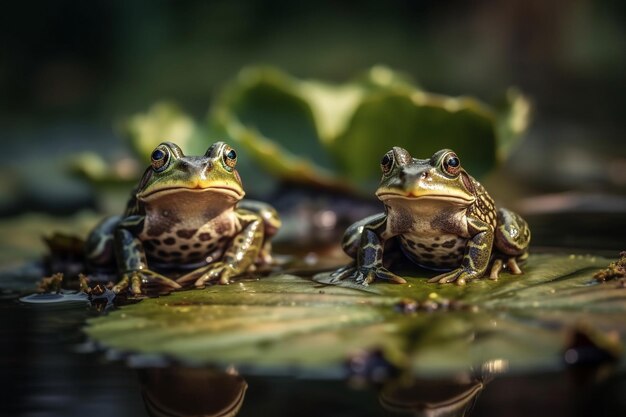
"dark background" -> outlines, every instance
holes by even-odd
[[[534,192],[574,190],[623,194],[626,185],[626,144],[623,120],[626,64],[626,3],[619,1],[562,0],[444,1],[335,1],[293,2],[284,0],[250,1],[81,1],[61,0],[53,2],[11,2],[4,5],[0,20],[0,132],[6,161],[0,172],[0,213],[13,214],[24,209],[44,209],[46,189],[55,188],[70,202],[60,211],[70,211],[90,203],[84,187],[65,178],[55,179],[63,169],[57,161],[71,152],[90,150],[110,154],[124,147],[114,126],[123,116],[147,109],[155,100],[172,99],[197,118],[203,118],[220,87],[246,65],[262,63],[278,66],[297,76],[342,82],[374,64],[383,64],[404,72],[429,91],[453,95],[469,94],[489,102],[501,96],[508,86],[516,86],[529,95],[534,105],[534,121],[523,145],[512,155],[506,171]],[[53,186],[40,186],[45,175]]]

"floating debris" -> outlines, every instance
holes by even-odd
[[[593,278],[599,282],[604,282],[617,279],[619,280],[620,286],[622,288],[626,286],[626,251],[622,251],[618,260],[609,264],[608,267],[594,274]]]
[[[37,284],[37,293],[60,293],[62,286],[64,277],[64,273],[56,273],[50,276],[42,278]]]
[[[64,272],[58,272],[49,277],[45,277],[40,280],[37,286],[37,293],[20,298],[21,302],[35,304],[43,304],[69,302],[88,302],[99,311],[103,311],[112,306],[115,299],[115,294],[111,289],[111,282],[107,286],[102,283],[96,282],[91,282],[88,276],[81,273],[78,276],[78,292],[68,287]]]

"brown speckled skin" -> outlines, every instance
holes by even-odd
[[[412,158],[406,150],[395,147],[384,156],[382,163],[383,176],[377,194],[385,206],[385,212],[359,221],[347,229],[342,245],[347,254],[355,259],[354,264],[335,272],[336,279],[352,279],[366,285],[378,278],[399,283],[405,282],[383,266],[387,241],[397,241],[403,254],[415,263],[430,269],[449,271],[430,280],[439,283],[456,282],[460,284],[484,276],[491,264],[491,278],[496,279],[500,271],[505,265],[514,273],[521,273],[516,261],[525,259],[530,238],[530,232],[524,220],[518,215],[505,209],[496,209],[494,202],[482,185],[462,169],[456,156],[451,150],[443,150],[424,160]],[[449,166],[448,162],[455,163],[454,167]]]
[[[199,287],[210,281],[226,284],[231,277],[253,269],[257,265],[271,262],[271,239],[280,226],[280,221],[273,207],[263,203],[242,200],[244,193],[240,178],[235,168],[236,153],[223,142],[214,143],[204,156],[185,156],[180,148],[173,143],[165,142],[154,150],[152,167],[148,168],[130,199],[124,216],[116,216],[106,219],[91,232],[86,245],[87,260],[93,269],[117,267],[121,278],[113,290],[120,291],[129,287],[133,293],[140,293],[142,284],[150,280],[174,288],[179,288],[181,283],[194,282]],[[189,271],[175,282],[160,273],[169,270]]]

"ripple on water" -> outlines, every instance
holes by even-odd
[[[37,293],[28,295],[20,298],[18,301],[29,304],[36,304],[40,305],[53,304],[78,303],[89,303],[88,295],[82,292],[61,292],[59,293]]]

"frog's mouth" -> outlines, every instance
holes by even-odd
[[[143,195],[139,195],[138,198],[144,201],[152,201],[160,198],[174,195],[187,192],[188,193],[195,193],[199,194],[206,193],[216,193],[232,199],[238,201],[242,199],[244,195],[242,191],[231,187],[223,186],[213,186],[203,187],[197,186],[195,187],[172,187],[162,188]]]
[[[417,200],[431,200],[440,201],[465,205],[473,203],[474,199],[467,196],[446,194],[423,194],[403,193],[386,190],[375,194],[382,201],[393,199],[412,201]]]

